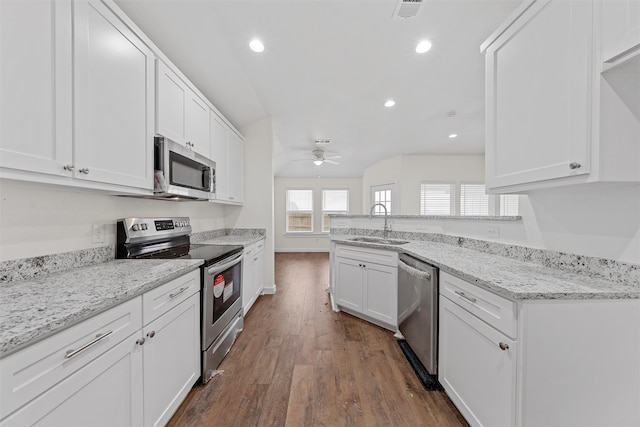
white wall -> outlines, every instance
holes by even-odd
[[[368,214],[371,205],[370,196],[370,186],[391,183],[397,184],[393,196],[398,204],[394,204],[395,214],[406,215],[420,215],[419,199],[420,195],[420,183],[424,181],[445,182],[484,182],[484,155],[403,155],[386,159],[373,165],[365,170],[362,181],[363,205],[363,214]]]
[[[244,149],[244,203],[243,207],[229,206],[225,207],[225,223],[228,228],[266,228],[264,259],[265,263],[265,288],[272,288],[274,284],[274,212],[273,197],[274,193],[273,184],[273,157],[275,136],[273,132],[272,121],[269,117],[241,129],[241,133],[245,136]]]
[[[328,234],[321,233],[322,189],[349,189],[349,209],[351,214],[358,214],[362,211],[361,198],[362,179],[297,178],[275,178],[275,193],[274,197],[275,207],[275,250],[279,252],[329,252],[329,241]],[[286,235],[286,223],[285,219],[286,197],[285,193],[286,189],[312,189],[314,193],[314,232],[312,236],[304,237]]]
[[[0,180],[0,261],[38,256],[109,245],[115,245],[115,221],[120,218],[142,216],[156,217],[167,216],[190,216],[193,232],[225,228],[224,213],[222,206],[206,202],[175,202],[112,196],[100,192],[22,182]],[[105,243],[92,243],[91,237],[93,224],[105,225]]]

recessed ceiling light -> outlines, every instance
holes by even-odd
[[[257,39],[255,39],[250,42],[249,46],[251,50],[257,53],[263,52],[264,51],[264,47],[263,43],[259,40]]]
[[[458,135],[454,133],[451,134],[450,133],[448,137],[451,139],[456,138]]]
[[[387,100],[384,104],[385,107],[392,107],[396,104],[394,100]]]
[[[419,53],[424,53],[430,50],[432,46],[431,42],[427,40],[422,40],[424,41],[419,42],[417,46],[416,47],[416,52]]]

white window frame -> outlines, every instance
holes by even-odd
[[[431,215],[440,216],[452,216],[456,215],[456,192],[457,187],[456,182],[430,181],[422,181],[420,184],[419,204],[420,208],[420,215],[424,215],[427,216]],[[427,202],[426,197],[422,197],[425,195],[425,186],[431,186],[429,185],[438,186],[448,186],[450,191],[449,196],[449,213],[427,213],[425,203]]]
[[[327,189],[321,189],[321,214],[320,216],[321,220],[321,224],[320,229],[322,233],[330,233],[330,223],[329,228],[325,230],[324,221],[325,215],[335,214],[338,215],[347,215],[349,212],[349,203],[350,193],[349,189],[345,188],[331,188]],[[332,191],[342,191],[346,192],[346,210],[325,210],[325,192],[329,192]]]
[[[375,197],[376,192],[383,191],[389,191],[390,200],[385,202],[384,204],[387,209],[387,214],[392,215],[395,211],[397,207],[397,204],[395,192],[395,183],[388,184],[372,185],[370,188],[370,209],[376,204]],[[383,209],[378,206],[374,210],[373,215],[384,215],[385,213]]]
[[[314,211],[314,190],[311,188],[289,188],[285,190],[285,229],[286,233],[291,234],[312,234],[314,231],[314,224],[315,220]],[[289,191],[311,191],[311,210],[301,210],[289,211]],[[289,230],[289,212],[307,213],[311,213],[311,230]]]

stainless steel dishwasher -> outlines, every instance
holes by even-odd
[[[429,374],[433,376],[437,375],[438,361],[438,268],[405,254],[399,254],[398,283],[398,317],[399,331]],[[415,371],[420,376],[417,367],[413,365]]]

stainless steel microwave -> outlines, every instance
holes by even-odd
[[[215,200],[215,162],[175,142],[163,137],[154,137],[154,197],[178,200]]]

